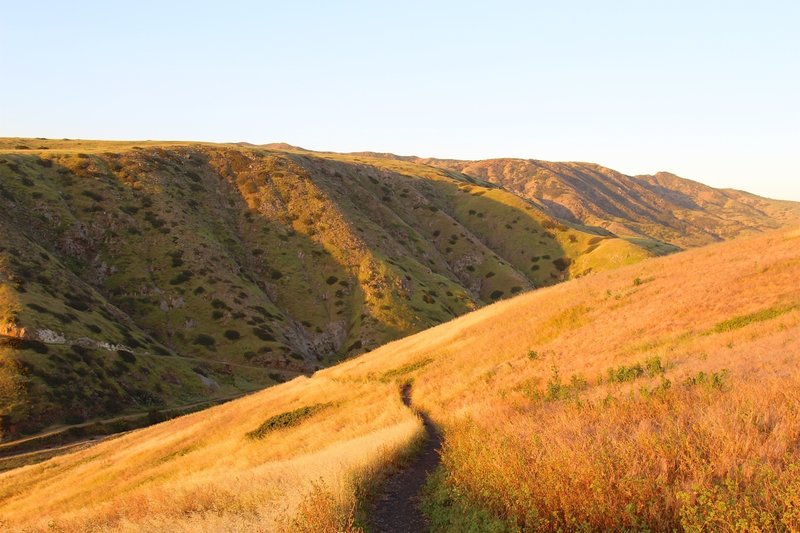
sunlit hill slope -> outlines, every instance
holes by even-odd
[[[284,528],[298,531],[346,526],[373,476],[412,445],[421,428],[418,419],[399,402],[399,384],[413,380],[413,399],[444,429],[443,469],[430,484],[425,501],[435,529],[463,531],[478,524],[496,531],[601,529],[716,530],[796,530],[800,525],[800,373],[800,231],[793,230],[713,245],[585,277],[503,301],[321,371],[217,407],[124,435],[80,452],[0,474],[0,518],[7,527],[71,531],[121,529],[186,531]]]
[[[715,198],[734,194],[705,188],[680,193],[681,203],[694,202],[691,226],[661,221],[659,213],[678,202],[676,189],[664,178],[644,192],[643,178],[622,177],[605,169],[584,187],[572,182],[574,164],[551,164],[544,191],[551,191],[551,181],[573,185],[568,194],[540,194],[535,175],[484,171],[488,162],[452,166],[387,157],[310,152],[285,145],[257,146],[151,142],[132,143],[2,138],[0,148],[0,439],[15,438],[65,424],[83,424],[82,431],[103,432],[125,429],[119,417],[148,416],[236,396],[304,374],[517,293],[714,240],[760,231],[787,223],[798,206],[751,197],[722,202]],[[614,187],[616,207],[635,206],[636,218],[621,216],[594,196]],[[581,202],[593,216],[564,211],[562,197]],[[107,428],[93,425],[99,419],[117,420]],[[710,221],[698,227],[701,215]]]
[[[6,140],[0,163],[0,331],[7,339],[1,348],[6,391],[0,398],[0,436],[25,434],[59,422],[78,423],[98,417],[160,409],[239,394],[282,381],[447,320],[495,300],[583,273],[629,263],[675,248],[656,242],[630,242],[606,232],[563,222],[518,196],[468,176],[410,163],[329,154],[324,155],[235,146],[176,143],[106,143],[101,142]]]
[[[797,204],[762,198],[745,192],[728,189],[716,189],[663,171],[653,175],[629,176],[594,163],[560,162],[514,159],[499,159],[480,161],[462,161],[431,159],[418,159],[430,165],[462,172],[502,186],[508,190],[547,206],[551,213],[566,220],[608,229],[619,235],[634,235],[666,241],[683,248],[708,244],[737,236],[779,227],[798,220]]]

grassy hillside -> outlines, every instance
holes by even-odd
[[[703,245],[793,224],[800,223],[800,207],[797,203],[768,199],[740,191],[717,189],[664,172],[651,176],[629,176],[593,163],[560,162],[514,159],[498,159],[479,161],[465,161],[409,158],[415,161],[468,174],[502,186],[508,190],[546,207],[551,214],[573,222],[605,228],[621,236],[644,237],[670,243],[685,248]]]
[[[136,431],[85,450],[0,474],[0,518],[6,527],[68,531],[101,530],[203,531],[270,528],[313,531],[348,528],[377,472],[412,448],[421,431],[418,419],[400,403],[399,385],[413,380],[413,398],[444,430],[443,470],[429,483],[425,505],[437,530],[463,531],[475,526],[496,531],[543,530],[796,530],[800,525],[797,442],[800,437],[800,360],[800,231],[793,230],[711,246],[584,277],[498,303],[326,369],[212,409]]]
[[[539,204],[467,175],[410,162],[365,156],[311,153],[287,147],[262,147],[192,143],[61,141],[34,139],[0,139],[0,383],[0,440],[51,428],[140,412],[157,419],[162,411],[245,393],[304,374],[517,293],[672,251],[674,247],[648,239],[632,240],[555,218]],[[86,431],[106,432],[115,429],[88,425]]]

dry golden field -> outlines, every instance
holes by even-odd
[[[0,523],[9,530],[56,531],[148,530],[163,531],[337,530],[351,525],[356,504],[377,472],[406,452],[420,435],[421,424],[400,402],[397,384],[413,380],[413,400],[444,428],[443,469],[431,484],[427,506],[435,529],[550,530],[627,530],[747,531],[798,530],[800,518],[800,231],[792,230],[702,248],[571,281],[506,300],[316,373],[214,408],[131,433],[78,452],[0,474]],[[248,438],[264,421],[282,413],[299,424]]]

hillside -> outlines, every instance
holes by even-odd
[[[7,439],[71,425],[81,433],[108,433],[249,392],[307,373],[521,292],[675,251],[677,245],[701,244],[692,224],[651,233],[618,233],[618,218],[574,217],[541,198],[514,193],[514,183],[494,184],[458,170],[391,157],[310,152],[287,145],[257,146],[170,142],[108,142],[3,138],[0,142],[0,309],[0,438]],[[715,197],[708,201],[708,216],[744,221],[731,229],[715,228],[717,239],[781,225],[795,205],[752,198],[764,213],[742,212],[743,201],[724,204]],[[615,198],[619,206],[633,205],[639,217],[662,229],[657,218],[672,207],[678,186],[662,175],[645,189],[623,189]],[[701,202],[708,189],[680,181],[682,194]],[[601,188],[599,179],[572,190],[590,201]]]
[[[464,173],[498,185],[525,198],[545,206],[551,214],[572,222],[605,228],[621,236],[637,236],[668,242],[683,248],[698,246],[777,228],[800,221],[800,210],[797,203],[766,199],[749,193],[727,189],[716,189],[663,171],[654,175],[628,176],[593,163],[555,162],[515,159],[498,159],[479,161],[465,161],[411,158],[411,160]]]
[[[797,508],[800,423],[800,293],[800,229],[705,247],[566,282],[492,305],[335,366],[209,410],[136,431],[76,453],[0,474],[0,519],[7,527],[65,531],[98,530],[192,531],[281,529],[314,531],[347,527],[378,472],[407,452],[421,433],[419,420],[400,403],[399,384],[413,382],[413,398],[444,430],[443,468],[427,487],[426,505],[435,530],[463,531],[475,526],[495,531],[588,529],[723,530],[796,530],[799,525]]]

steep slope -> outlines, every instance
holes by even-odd
[[[0,332],[4,391],[0,403],[0,433],[13,437],[64,422],[71,424],[140,412],[159,418],[157,411],[248,392],[296,376],[445,321],[500,298],[576,276],[631,263],[674,249],[652,241],[631,241],[554,218],[539,206],[493,185],[459,173],[396,160],[245,146],[190,143],[129,143],[8,139],[0,141]]]
[[[344,530],[351,525],[356,498],[375,480],[376,470],[397,459],[419,436],[421,422],[402,406],[399,385],[413,380],[413,398],[444,430],[444,469],[431,483],[426,504],[436,528],[510,530],[724,530],[797,530],[800,416],[800,293],[800,229],[714,245],[575,280],[498,303],[326,369],[215,408],[134,432],[70,455],[0,474],[0,519],[7,527],[37,530],[250,530],[275,528],[296,531]]]
[[[481,161],[466,161],[410,158],[415,161],[468,174],[499,185],[528,199],[546,206],[551,214],[569,221],[605,228],[621,236],[638,236],[667,242],[683,248],[698,246],[777,228],[800,222],[800,204],[763,198],[741,191],[716,189],[663,172],[652,176],[628,176],[596,164],[514,159],[497,159]]]

